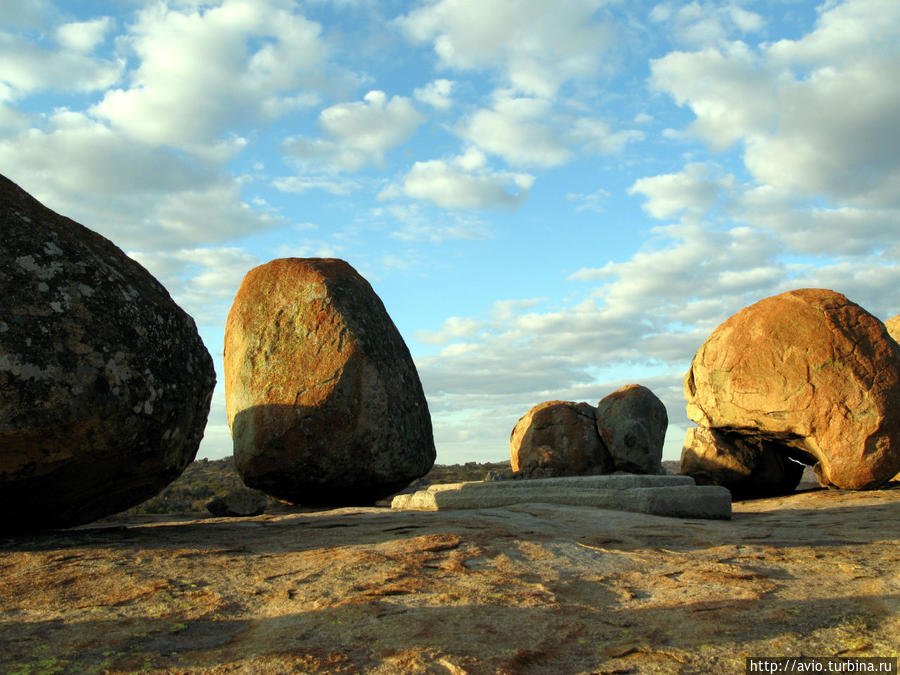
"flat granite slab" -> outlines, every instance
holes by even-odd
[[[731,494],[726,488],[718,486],[697,486],[689,476],[656,476],[629,474],[615,475],[585,476],[503,481],[478,481],[462,483],[432,485],[428,489],[395,496],[390,506],[396,510],[421,510],[428,511],[489,508],[528,503],[575,505],[684,518],[731,519]]]
[[[605,474],[604,474],[598,475],[574,476],[495,481],[474,481],[429,485],[427,491],[439,491],[465,489],[488,489],[493,490],[498,488],[521,489],[546,488],[553,487],[622,490],[620,489],[644,487],[693,486],[697,485],[692,477],[684,475]]]

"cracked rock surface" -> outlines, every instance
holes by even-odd
[[[192,462],[204,431],[215,381],[212,360],[197,332],[193,319],[177,306],[159,282],[106,238],[46,208],[7,178],[0,176],[0,334],[0,533],[81,524],[129,508],[157,494]]]
[[[349,264],[339,259],[278,259],[250,270],[241,284],[227,320],[225,336],[225,388],[228,417],[234,442],[235,464],[245,483],[277,498],[299,504],[357,505],[370,504],[405,487],[430,469],[436,459],[431,420],[419,377],[406,345],[371,286]]]
[[[756,454],[761,458],[772,452],[815,466],[821,484],[852,489],[874,488],[900,471],[900,345],[889,336],[885,324],[839,293],[824,289],[799,289],[761,300],[732,316],[713,332],[695,355],[684,383],[688,417],[703,428],[710,429],[722,436],[742,437],[747,445],[766,449]],[[682,470],[689,468],[691,475],[711,477],[711,481],[728,486],[730,468],[714,458],[735,454],[722,444],[715,445],[715,434],[690,433],[682,457]],[[755,471],[750,451],[743,454],[744,473]]]

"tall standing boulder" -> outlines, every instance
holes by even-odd
[[[661,400],[648,388],[638,384],[632,384],[621,388],[605,397],[599,402],[596,412],[598,432],[613,460],[615,470],[641,474],[664,474],[661,462],[664,442],[668,423],[667,411]]]
[[[598,432],[595,408],[589,404],[564,401],[547,401],[533,407],[516,424],[510,436],[511,469],[527,477],[543,477],[610,473],[614,468],[614,463]]]
[[[225,338],[225,385],[227,412],[234,443],[235,464],[245,483],[284,501],[310,505],[342,505],[367,504],[400,490],[433,466],[435,451],[430,415],[415,365],[403,340],[374,290],[349,264],[339,259],[278,259],[249,271],[241,284],[227,320]]]
[[[688,417],[700,426],[767,442],[766,447],[813,465],[822,484],[855,489],[872,488],[889,479],[900,470],[900,345],[889,336],[883,323],[839,293],[823,289],[800,289],[764,299],[742,310],[717,327],[695,355],[684,383]],[[683,450],[682,467],[701,465],[703,451],[688,443]]]
[[[130,507],[150,498],[178,476],[195,457],[205,426],[216,377],[211,358],[201,341],[192,319],[174,303],[161,283],[107,239],[48,209],[6,178],[0,176],[0,501],[0,533],[14,533],[82,524]]]

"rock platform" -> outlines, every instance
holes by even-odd
[[[683,518],[731,519],[731,493],[722,486],[698,486],[690,476],[614,474],[501,481],[479,481],[433,485],[424,490],[395,496],[390,504],[393,509],[430,511],[490,508],[521,504],[557,504],[577,506],[592,506],[602,509],[617,510]]]
[[[0,540],[0,672],[232,675],[239,673],[514,675],[613,673],[744,673],[747,655],[896,656],[900,631],[900,483],[871,492],[815,489],[787,496],[734,502],[732,520],[683,519],[559,504],[519,504],[493,509],[417,511],[370,507],[274,512],[250,518],[202,518],[167,515],[126,518],[104,524]]]

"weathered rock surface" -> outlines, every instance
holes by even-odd
[[[225,339],[225,386],[228,417],[234,441],[235,464],[245,483],[280,499],[303,504],[368,504],[398,491],[431,469],[435,456],[431,422],[420,380],[406,345],[371,286],[345,261],[329,259],[278,259],[249,271],[241,285],[227,320]]]
[[[663,447],[668,421],[665,405],[650,389],[638,384],[632,384],[621,388],[605,397],[599,402],[596,412],[598,431],[614,463],[614,470],[643,474],[658,474],[663,472],[661,464]]]
[[[223,496],[212,499],[206,506],[207,510],[213,515],[219,517],[249,517],[263,514],[267,506],[267,499],[260,493],[244,489],[233,491]]]
[[[773,496],[794,492],[804,472],[804,465],[789,458],[790,450],[779,444],[760,438],[727,431],[698,427],[688,429],[681,459],[681,472],[694,478],[699,485],[725,485],[735,497]]]
[[[821,484],[854,489],[872,488],[893,477],[900,469],[900,345],[890,338],[883,323],[839,293],[822,289],[800,289],[765,299],[742,310],[720,325],[697,351],[685,380],[688,417],[701,426],[765,441],[772,448],[816,465]],[[708,453],[694,452],[696,461]]]
[[[884,322],[889,334],[896,342],[900,343],[900,315],[897,315]],[[896,481],[900,481],[900,472],[892,479]]]
[[[595,408],[589,404],[563,401],[548,401],[537,405],[527,412],[515,425],[510,440],[512,470],[531,477],[548,477],[612,472],[614,466],[613,461],[598,433]]]
[[[202,343],[192,319],[174,303],[163,286],[142,267],[105,238],[48,209],[6,178],[0,176],[0,499],[0,533],[78,525],[133,506],[158,493],[192,462],[203,434],[215,381],[212,359]]]
[[[224,673],[398,674],[744,673],[747,656],[885,656],[897,654],[900,612],[900,485],[892,489],[863,492],[822,490],[736,503],[732,520],[685,520],[575,506],[525,505],[480,510],[415,512],[368,508],[268,515],[238,520],[152,518],[0,542],[0,672]]]
[[[900,343],[900,314],[885,321],[885,325],[887,329],[889,334],[896,342]]]

